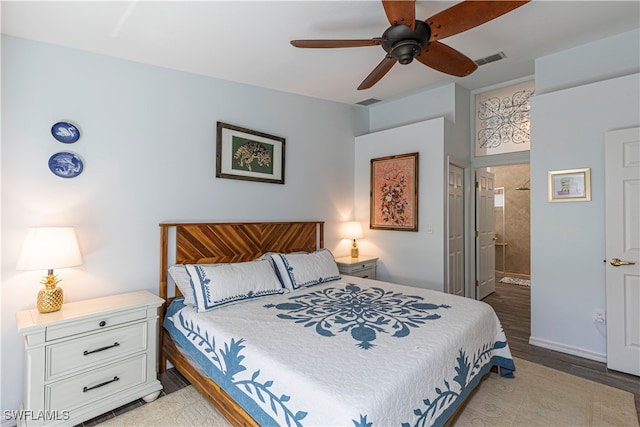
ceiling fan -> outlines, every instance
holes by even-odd
[[[368,39],[340,40],[292,40],[291,45],[301,48],[343,48],[381,45],[386,53],[385,57],[361,83],[357,90],[368,89],[377,83],[396,63],[409,64],[415,59],[427,66],[444,73],[459,77],[463,77],[472,73],[477,67],[475,62],[460,52],[440,42],[439,40],[461,33],[499,17],[531,1],[487,1],[467,0],[457,4],[423,21],[415,20],[415,0],[381,0],[391,26],[379,37]]]

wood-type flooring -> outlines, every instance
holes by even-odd
[[[496,283],[496,291],[482,300],[492,306],[502,324],[513,356],[606,385],[634,393],[637,412],[640,420],[640,377],[635,376],[607,369],[606,363],[595,361],[535,346],[529,344],[530,328],[530,287],[508,284]]]

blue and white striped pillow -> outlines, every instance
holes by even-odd
[[[268,259],[248,262],[223,264],[205,264],[185,265],[189,274],[194,292],[194,296],[198,312],[208,311],[225,305],[285,292]]]
[[[309,253],[275,254],[271,255],[277,274],[285,288],[291,290],[295,290],[300,288],[330,281],[340,279],[340,275],[334,258],[331,252],[327,249],[321,249],[315,252]]]

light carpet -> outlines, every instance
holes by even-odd
[[[504,276],[499,282],[499,283],[512,284],[523,286],[531,286],[531,282],[529,279],[517,278],[518,277]]]
[[[516,369],[516,379],[506,379],[493,372],[481,383],[452,424],[456,427],[469,426],[616,426],[639,427],[633,394],[555,370],[514,357]],[[226,426],[230,425],[191,385],[119,416],[99,425],[104,427],[113,426]]]

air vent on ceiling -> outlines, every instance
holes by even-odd
[[[373,98],[370,98],[365,100],[357,102],[358,105],[367,106],[380,102],[381,102],[381,100]]]
[[[494,54],[493,54],[483,58],[477,59],[474,61],[478,66],[501,60],[507,57],[506,56],[503,52],[499,52]]]

